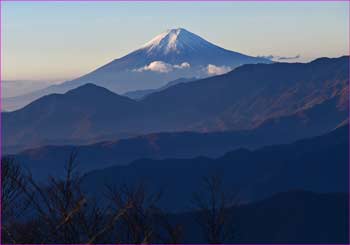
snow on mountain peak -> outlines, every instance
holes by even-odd
[[[200,37],[182,28],[177,28],[175,29],[170,29],[158,35],[150,41],[141,47],[141,49],[146,49],[149,54],[155,51],[160,52],[166,54],[170,52],[175,52],[179,53],[182,49],[188,48],[192,49],[199,45],[200,46],[207,45],[211,44]]]

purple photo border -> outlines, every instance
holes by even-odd
[[[350,22],[350,0],[0,0],[0,159],[2,159],[2,122],[1,118],[2,112],[2,71],[3,63],[2,54],[3,56],[2,47],[2,6],[2,2],[219,2],[217,3],[224,2],[348,2],[348,10],[349,24]],[[1,177],[2,161],[0,160],[0,222],[0,244],[2,244],[2,203],[2,179]],[[349,167],[348,184],[348,195],[350,190],[350,148],[348,154]],[[348,78],[349,78],[348,83],[349,83],[348,90],[348,98],[350,95],[350,63],[349,61]],[[294,244],[290,243],[286,244],[282,244],[273,243],[273,245],[308,245],[307,243],[303,244],[302,243]],[[349,194],[348,197],[348,211],[349,209],[348,225],[350,225],[350,205]],[[350,29],[347,30],[349,36],[348,45],[348,55],[350,55]],[[266,243],[253,244],[246,243],[242,244],[234,244],[237,245],[249,245],[270,244]],[[349,118],[350,116],[350,102],[349,100],[348,113]],[[348,139],[350,145],[350,123],[349,126],[349,132]],[[347,238],[350,245],[350,231]],[[69,244],[72,245],[82,245],[80,244]],[[105,244],[96,244],[99,245],[107,245]],[[324,244],[327,245],[334,245],[332,244]],[[63,244],[57,244],[58,245],[65,245]],[[314,242],[309,244],[315,244]]]

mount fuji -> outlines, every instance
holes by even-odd
[[[102,69],[110,68],[116,70],[121,70],[137,68],[145,66],[149,66],[154,62],[162,62],[173,66],[185,64],[184,68],[195,67],[199,66],[206,67],[210,64],[217,66],[225,66],[233,68],[246,63],[265,63],[270,61],[265,59],[252,57],[224,49],[205,40],[199,36],[184,29],[179,28],[169,30],[157,36],[137,50],[129,54],[106,65]]]
[[[181,78],[202,78],[225,73],[243,64],[260,63],[271,63],[269,59],[249,56],[222,48],[207,41],[197,35],[181,28],[167,30],[151,40],[138,49],[99,68],[79,78],[56,85],[21,96],[5,99],[3,105],[5,110],[12,110],[17,109],[42,96],[53,93],[63,93],[87,83],[92,83],[106,88],[119,94],[135,90],[154,89],[164,86],[167,82]]]

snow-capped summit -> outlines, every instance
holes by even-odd
[[[185,51],[186,49],[190,49],[207,46],[213,45],[200,37],[182,28],[178,28],[176,29],[170,29],[158,35],[150,41],[141,47],[141,49],[146,49],[148,53],[156,51],[157,52],[162,52],[165,54],[172,52],[180,53],[181,51]]]
[[[156,61],[164,62],[173,65],[177,65],[185,62],[190,64],[192,67],[197,66],[208,66],[209,64],[217,66],[224,66],[233,68],[243,64],[252,63],[265,63],[270,61],[262,58],[249,56],[222,48],[185,29],[183,28],[178,28],[174,29],[170,29],[156,36],[138,49],[124,57],[114,61],[119,62],[136,58],[140,61],[146,61],[142,64],[133,62],[137,66],[142,67],[148,65],[153,62]]]
[[[183,28],[178,28],[174,29],[170,29],[156,36],[148,42],[139,48],[123,57],[119,58],[84,76],[77,80],[95,82],[112,90],[118,93],[123,93],[132,90],[155,88],[165,85],[167,81],[175,80],[179,78],[194,77],[203,77],[216,75],[228,72],[238,66],[251,63],[268,63],[272,61],[262,58],[249,56],[222,48]]]

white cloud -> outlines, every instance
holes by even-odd
[[[185,69],[190,68],[190,64],[188,62],[184,62],[179,65],[175,65],[172,67],[180,69]]]
[[[209,64],[206,69],[208,74],[211,75],[220,75],[228,72],[232,70],[230,67],[226,66],[217,66],[210,64]]]
[[[190,68],[190,64],[188,62],[184,62],[180,64],[176,65],[174,65],[161,61],[154,61],[149,64],[145,66],[138,69],[133,70],[136,71],[141,72],[146,71],[150,71],[162,73],[167,73],[172,71],[175,69],[185,69]]]
[[[167,63],[160,61],[153,61],[155,62],[151,62],[150,64],[136,70],[140,72],[145,71],[152,71],[162,73],[167,73],[173,70],[171,65],[170,65]]]

